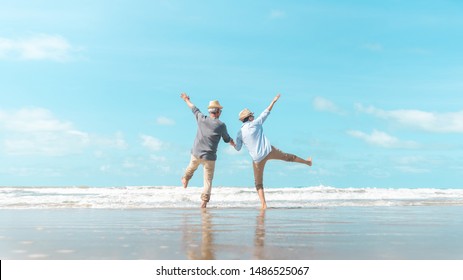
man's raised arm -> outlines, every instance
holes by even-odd
[[[185,93],[181,93],[181,96],[179,96],[183,99],[190,109],[192,109],[195,105],[190,101],[190,97]]]

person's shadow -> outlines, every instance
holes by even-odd
[[[215,250],[214,246],[213,241],[212,217],[211,213],[209,212],[207,208],[200,209],[201,213],[201,222],[200,227],[192,225],[191,223],[186,222],[184,226],[183,234],[188,259],[197,260],[211,260],[215,259]],[[201,238],[199,241],[199,234],[200,233]]]

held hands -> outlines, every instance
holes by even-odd
[[[232,147],[236,147],[236,144],[232,138],[229,143]]]

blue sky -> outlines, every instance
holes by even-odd
[[[264,126],[266,134],[274,146],[302,157],[313,156],[313,168],[274,161],[267,164],[264,182],[265,186],[311,186],[320,184],[338,187],[413,187],[459,188],[463,179],[463,37],[463,3],[459,1],[163,1],[42,1],[2,0],[0,14],[0,185],[51,186],[76,185],[99,186],[152,185],[180,185],[180,178],[187,164],[196,129],[194,117],[179,96],[182,91],[189,94],[193,103],[205,112],[209,101],[217,98],[224,107],[222,118],[234,138],[240,126],[237,113],[246,106],[259,114],[279,91],[282,95]],[[245,150],[238,153],[222,142],[219,147],[214,186],[254,186],[250,157]],[[202,171],[198,171],[190,184],[202,186]]]

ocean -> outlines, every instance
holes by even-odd
[[[0,209],[131,209],[174,208],[187,208],[198,207],[202,188],[198,187],[191,187],[184,189],[178,186],[129,186],[125,187],[0,187]],[[265,192],[268,205],[272,208],[300,208],[323,207],[413,206],[463,206],[463,189],[416,188],[412,189],[376,188],[339,188],[327,186],[310,186],[308,187],[267,187]],[[214,186],[212,192],[211,200],[207,207],[226,208],[254,208],[260,206],[258,198],[254,187],[226,187]]]
[[[463,260],[463,189],[419,188],[415,189],[355,188],[339,188],[327,186],[289,187],[266,187],[266,196],[269,209],[261,211],[258,197],[253,187],[213,187],[211,200],[206,209],[199,208],[202,188],[193,186],[186,189],[180,186],[129,186],[125,187],[0,187],[0,260],[143,260],[276,260]]]

